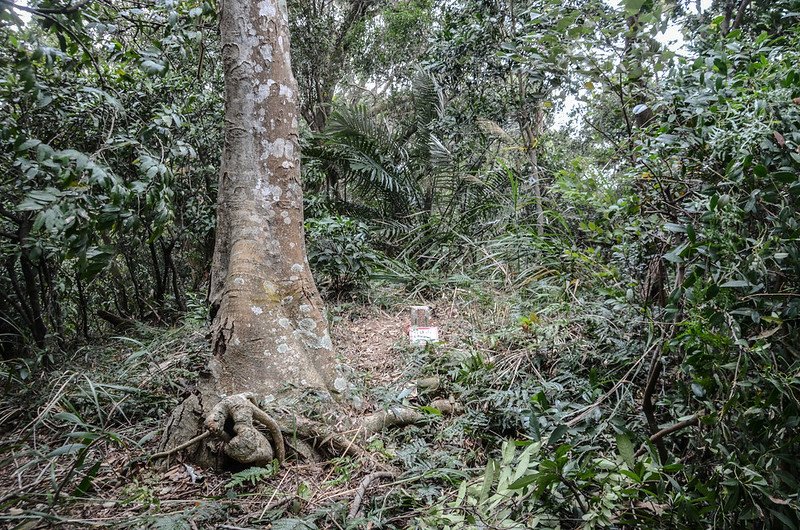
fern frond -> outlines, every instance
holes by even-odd
[[[273,466],[267,468],[259,467],[251,467],[232,475],[230,480],[225,485],[226,490],[238,487],[249,483],[252,487],[264,479],[273,476],[276,472],[276,467],[277,461],[275,461]]]

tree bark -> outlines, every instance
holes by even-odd
[[[541,170],[538,159],[538,143],[543,131],[544,115],[540,102],[536,102],[533,111],[533,116],[528,115],[527,109],[520,114],[524,117],[519,120],[520,129],[522,133],[525,150],[531,166],[531,172],[529,183],[533,191],[536,220],[537,232],[539,236],[543,236],[546,222],[543,205],[543,190]],[[521,92],[524,100],[524,87]]]
[[[255,401],[306,389],[328,391],[333,387],[334,361],[333,349],[319,294],[310,273],[304,243],[302,193],[299,162],[297,86],[291,70],[287,8],[284,0],[244,0],[223,2],[220,23],[225,81],[225,141],[219,181],[216,239],[209,296],[212,316],[210,376],[200,383],[201,392],[189,398],[173,414],[168,425],[163,448],[175,447],[197,435],[221,399],[245,392]],[[227,448],[245,433],[258,437],[246,423],[237,423]],[[206,443],[194,453],[200,461],[209,463]]]
[[[287,384],[328,389],[333,379],[333,351],[320,299],[308,266],[304,241],[302,192],[299,161],[297,87],[291,70],[287,8],[284,0],[225,2],[220,21],[225,79],[225,140],[218,196],[218,220],[211,283],[213,375],[222,393],[249,391],[263,396],[280,391]]]
[[[39,298],[39,288],[34,267],[33,261],[30,256],[30,251],[26,246],[26,241],[33,224],[30,219],[26,218],[20,224],[18,230],[18,239],[20,243],[20,256],[19,261],[25,288],[25,293],[30,310],[31,316],[31,331],[35,344],[40,348],[44,348],[46,336],[48,332]]]

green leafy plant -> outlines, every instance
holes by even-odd
[[[377,252],[371,247],[368,229],[365,223],[341,216],[328,216],[320,218],[307,220],[305,225],[308,244],[308,259],[318,283],[335,293],[341,293],[363,286],[371,274],[377,259]]]
[[[265,468],[254,466],[238,472],[231,475],[230,479],[225,485],[226,489],[231,490],[244,485],[254,486],[265,479],[274,476],[278,469],[278,465],[277,461],[273,461],[273,465]]]

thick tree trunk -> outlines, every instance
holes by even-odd
[[[297,87],[291,70],[286,0],[241,0],[224,2],[220,20],[225,80],[225,141],[219,185],[216,241],[209,298],[212,306],[212,358],[209,378],[201,384],[201,392],[187,400],[175,413],[168,424],[164,447],[176,447],[198,433],[219,399],[244,392],[252,393],[254,401],[297,389],[319,389],[326,392],[332,388],[334,369],[333,349],[320,298],[309,269],[304,244],[302,194],[299,157]]]
[[[307,263],[303,229],[303,205],[299,163],[297,89],[291,69],[287,12],[284,0],[225,1],[220,22],[225,76],[225,142],[219,186],[217,235],[211,278],[213,373],[221,391],[228,393],[248,391],[263,395],[279,392],[287,383],[305,387],[329,388],[333,372],[333,353],[321,302]]]

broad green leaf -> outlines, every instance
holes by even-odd
[[[141,63],[142,69],[147,73],[153,75],[160,74],[165,71],[165,66],[152,60],[146,60]]]
[[[419,407],[421,411],[425,412],[425,413],[437,416],[442,416],[442,411],[434,407],[430,406],[423,406]]]
[[[479,496],[479,501],[484,502],[488,497],[489,493],[497,475],[498,465],[494,459],[488,459],[483,482]]]
[[[753,286],[751,283],[745,280],[730,280],[719,285],[720,288],[745,288]]]
[[[629,15],[634,15],[638,13],[641,9],[645,2],[645,0],[622,0],[625,7],[626,13]]]
[[[548,439],[547,445],[552,445],[558,442],[564,435],[568,430],[568,426],[564,424],[560,424],[562,425],[557,426],[551,434]]]
[[[628,436],[622,433],[618,433],[616,436],[617,447],[620,455],[625,463],[628,465],[629,469],[634,469],[634,454],[635,452],[634,447]]]
[[[29,139],[20,144],[16,151],[21,152],[26,151],[35,147],[41,144],[41,141],[37,139]]]
[[[508,486],[508,488],[514,490],[523,488],[537,481],[539,475],[535,474],[531,474],[523,476],[516,480]]]
[[[47,456],[49,458],[58,456],[74,454],[88,447],[86,444],[80,443],[75,443],[71,444],[66,444],[50,452]]]
[[[65,421],[76,425],[85,426],[84,421],[80,419],[77,415],[67,412],[60,412],[53,415],[52,417],[57,420]]]

